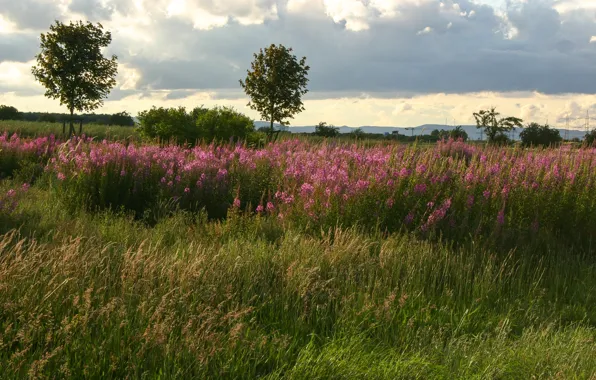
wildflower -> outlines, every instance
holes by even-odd
[[[499,226],[503,226],[505,222],[504,211],[505,210],[500,210],[497,216],[497,222]]]
[[[491,195],[490,189],[489,191],[488,189],[484,191],[483,194],[483,195],[485,199],[489,199]]]
[[[57,176],[58,180],[63,181],[66,177],[63,173],[59,172],[58,172]]]
[[[189,193],[190,192],[190,188],[188,187],[187,186],[184,190],[185,193]]]
[[[264,210],[263,204],[262,206],[261,204],[257,206],[256,211],[258,213],[262,213]]]
[[[29,190],[30,186],[28,183],[23,183],[22,188],[23,192],[27,192]]]
[[[304,197],[309,195],[313,193],[314,192],[314,188],[311,184],[307,183],[304,183],[301,187],[301,195]]]
[[[417,184],[416,186],[415,184],[414,191],[415,193],[422,194],[422,193],[426,192],[427,187],[426,184]]]
[[[235,198],[233,202],[234,209],[235,208],[240,208],[241,204],[241,203],[240,199],[236,198]]]
[[[268,212],[272,212],[274,209],[275,208],[272,202],[267,202],[266,208]]]
[[[394,204],[394,200],[391,198],[389,198],[388,200],[387,198],[386,205],[388,208],[392,208]]]
[[[412,223],[414,219],[414,216],[412,212],[408,213],[404,220],[404,222],[407,226],[408,225]]]

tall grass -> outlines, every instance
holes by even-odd
[[[206,222],[205,217],[181,212],[162,220],[153,227],[112,213],[73,214],[60,207],[46,190],[32,189],[18,211],[2,228],[22,227],[0,236],[0,365],[4,377],[141,378],[355,378],[593,378],[596,373],[596,329],[596,267],[592,255],[581,251],[545,251],[540,254],[523,249],[507,252],[479,248],[471,244],[455,248],[451,244],[423,242],[408,233],[386,237],[340,228],[313,234],[296,227],[283,227],[276,217],[249,217],[236,214],[222,222]]]
[[[63,136],[63,127],[62,123],[41,122],[15,121],[0,121],[0,133],[6,132],[11,135],[15,133],[22,137],[44,137],[52,135],[57,136]],[[121,140],[129,140],[140,141],[139,135],[134,127],[109,126],[97,124],[83,124],[83,135],[100,140],[106,139],[112,141]],[[79,127],[76,123],[75,128],[77,132]],[[66,133],[68,133],[68,124],[66,127]]]

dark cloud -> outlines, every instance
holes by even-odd
[[[143,27],[150,42],[132,40],[112,25],[113,41],[110,51],[118,55],[120,61],[138,70],[141,76],[137,84],[139,91],[171,90],[167,99],[184,97],[198,91],[214,91],[217,97],[232,99],[240,94],[238,80],[244,78],[254,52],[272,43],[281,43],[294,48],[297,55],[306,57],[311,67],[308,98],[337,98],[367,93],[382,97],[409,96],[425,93],[447,93],[537,91],[548,94],[573,93],[596,93],[596,44],[588,43],[596,31],[593,14],[580,10],[560,14],[553,8],[554,0],[509,1],[504,14],[497,14],[494,8],[466,0],[426,1],[402,5],[396,17],[367,16],[368,29],[356,32],[345,29],[346,22],[335,22],[320,12],[289,13],[283,0],[232,1],[194,0],[192,4],[199,6],[215,15],[230,15],[230,21],[226,26],[209,30],[194,30],[192,20],[183,16],[169,18],[155,7],[151,11],[151,24]],[[73,0],[69,9],[98,21],[111,19],[115,11],[125,15],[132,10],[131,0],[113,0],[107,3],[96,0]],[[261,25],[240,25],[237,18],[254,16],[256,11],[270,9],[275,3],[278,9],[278,20],[268,19]],[[30,52],[23,42],[7,41],[2,46],[16,59],[22,59]]]
[[[0,34],[0,61],[11,61],[24,62],[32,60],[38,52],[38,46],[39,42],[37,36],[32,34],[26,34],[17,33],[13,34]]]
[[[36,30],[45,29],[57,19],[60,19],[62,13],[58,6],[56,1],[48,0],[0,0],[0,14],[4,17],[13,22],[21,29],[31,29]]]

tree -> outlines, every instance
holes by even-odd
[[[134,126],[134,121],[131,115],[125,111],[123,112],[117,113],[110,116],[108,123],[109,125],[126,126]]]
[[[250,98],[249,107],[259,112],[264,119],[270,122],[270,127],[268,133],[268,140],[271,141],[274,131],[274,123],[277,122],[282,125],[288,125],[287,119],[304,110],[302,96],[308,92],[306,86],[308,82],[307,75],[310,67],[306,65],[306,60],[304,56],[300,61],[292,54],[293,49],[278,45],[272,44],[268,48],[260,49],[259,53],[254,53],[254,60],[251,65],[251,70],[247,70],[247,76],[244,81],[240,80],[241,87]]]
[[[449,136],[455,140],[462,139],[463,141],[467,141],[468,139],[468,135],[466,131],[460,126],[457,126],[457,127],[449,132]]]
[[[324,137],[337,137],[339,134],[339,128],[332,125],[327,125],[327,123],[325,122],[320,122],[315,128],[315,130],[314,135]]]
[[[115,77],[117,73],[117,57],[105,58],[102,53],[102,49],[108,46],[112,40],[110,32],[104,32],[101,24],[84,23],[80,21],[67,25],[57,21],[50,28],[49,32],[41,35],[41,52],[36,56],[37,64],[32,69],[33,76],[46,88],[45,96],[54,99],[59,99],[61,105],[66,105],[70,113],[70,126],[69,135],[74,134],[73,116],[75,111],[91,111],[101,106],[109,93],[116,83]]]
[[[365,136],[365,132],[360,128],[358,128],[350,132],[351,137],[355,138],[356,139],[362,138]]]
[[[596,129],[594,129],[584,135],[584,145],[590,147],[592,147],[596,145]]]
[[[502,118],[498,119],[499,114],[494,107],[489,110],[483,110],[473,114],[478,128],[484,130],[488,139],[489,143],[497,143],[509,141],[506,135],[506,133],[517,127],[523,128],[522,124],[523,120],[515,117]]]
[[[15,107],[3,105],[0,105],[0,120],[20,120],[22,119],[22,115]]]
[[[537,123],[530,123],[520,134],[520,136],[523,146],[550,146],[558,143],[562,141],[562,138],[559,131],[555,129],[551,128],[547,125],[541,125]]]

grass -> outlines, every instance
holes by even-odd
[[[62,123],[39,122],[11,121],[0,121],[0,131],[12,134],[16,133],[22,137],[39,137],[48,136],[52,134],[58,137],[63,137],[63,127]],[[86,136],[101,140],[105,139],[112,140],[122,140],[127,139],[136,141],[140,139],[135,127],[110,126],[95,124],[83,124],[83,132]],[[75,128],[78,134],[79,125],[75,123]],[[68,133],[68,124],[66,130]]]
[[[246,217],[233,213],[226,221],[208,222],[204,215],[178,212],[150,227],[124,214],[69,212],[41,180],[22,197],[16,213],[0,215],[0,366],[4,378],[192,378],[347,379],[416,379],[528,379],[533,378],[596,379],[596,265],[592,251],[543,248],[539,253],[529,245],[505,252],[473,241],[459,245],[424,241],[404,232],[386,236],[354,227],[312,231],[296,225],[283,225],[274,217]],[[4,180],[2,190],[17,185]]]

